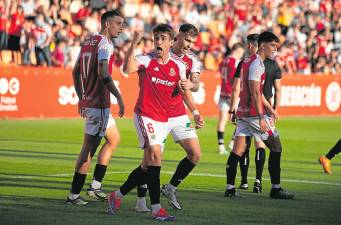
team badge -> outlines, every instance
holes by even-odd
[[[174,76],[176,73],[174,69],[175,68],[170,68],[169,74],[172,76]]]
[[[186,66],[186,70],[189,69],[188,63],[186,62],[184,62],[185,66]]]

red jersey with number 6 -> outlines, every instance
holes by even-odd
[[[105,86],[99,76],[98,67],[98,62],[101,60],[106,60],[111,63],[112,63],[111,57],[113,53],[113,45],[111,41],[107,37],[97,34],[90,37],[85,40],[81,47],[81,51],[79,57],[81,79],[83,95],[79,102],[79,107],[96,108],[110,108],[110,92]],[[108,67],[111,68],[111,65]]]
[[[254,117],[259,115],[256,110],[256,106],[250,91],[249,81],[256,81],[260,82],[260,94],[262,94],[263,87],[265,79],[265,68],[262,60],[259,55],[255,54],[245,59],[243,63],[240,75],[241,80],[240,95],[240,100],[239,105],[237,111],[237,116],[241,118],[244,117]],[[262,108],[264,107],[262,103]],[[264,109],[263,112],[264,114]]]
[[[163,122],[167,122],[170,116],[168,112],[176,110],[183,111],[185,110],[183,103],[179,104],[174,100],[174,96],[177,89],[177,85],[180,79],[186,79],[186,67],[182,60],[173,54],[169,54],[168,61],[163,64],[159,63],[157,58],[154,53],[148,53],[150,54],[136,56],[136,60],[138,61],[139,65],[138,73],[139,77],[139,85],[140,89],[138,99],[134,110],[137,114],[148,117],[156,121]]]

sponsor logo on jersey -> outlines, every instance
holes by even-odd
[[[159,71],[159,69],[160,68],[156,67],[155,66],[154,71]]]
[[[152,77],[152,82],[156,84],[159,84],[167,86],[171,87],[169,86],[174,86],[175,84],[175,82],[167,81],[169,80],[164,80],[154,77]]]
[[[174,76],[176,73],[174,69],[175,68],[170,68],[169,74],[172,76]]]

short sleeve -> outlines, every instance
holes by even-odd
[[[248,80],[261,81],[261,77],[264,72],[264,67],[261,63],[261,62],[257,57],[257,59],[253,61],[250,65],[249,69],[249,73]]]
[[[186,73],[186,67],[185,63],[181,60],[177,60],[175,61],[179,69],[179,73],[180,79],[185,79],[187,78]]]
[[[151,57],[148,55],[144,54],[140,54],[136,56],[135,55],[135,59],[138,63],[139,68],[141,66],[143,66],[145,68],[147,68],[151,60]]]
[[[99,44],[98,49],[98,60],[107,60],[109,61],[114,49],[113,50],[113,45],[108,43],[104,38],[103,38]]]
[[[202,65],[200,61],[197,56],[193,56],[192,59],[192,64],[191,73],[201,73]]]

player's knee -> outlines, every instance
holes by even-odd
[[[201,157],[201,151],[198,151],[194,152],[192,154],[188,154],[187,157],[193,164],[196,164],[200,161]]]
[[[266,146],[267,145],[270,150],[270,151],[277,152],[282,152],[282,147],[281,142],[279,136],[275,137],[274,136],[270,136],[265,142]]]

